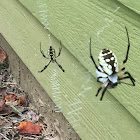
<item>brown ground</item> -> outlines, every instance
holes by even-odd
[[[51,129],[46,126],[48,125],[43,122],[43,117],[39,114],[37,113],[38,111],[34,109],[30,102],[30,99],[28,99],[28,93],[19,87],[15,80],[14,79],[13,75],[11,74],[9,69],[7,68],[8,66],[6,62],[2,63],[4,64],[0,64],[0,140],[56,140],[58,139],[56,135],[54,136],[53,132],[47,131],[49,128],[49,130]],[[29,121],[40,126],[41,130],[42,131],[36,132],[38,134],[32,134],[33,132],[32,133],[33,128],[29,127],[26,133],[19,132],[22,130],[18,130],[18,127],[22,121]]]

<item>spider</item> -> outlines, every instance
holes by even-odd
[[[56,60],[56,58],[60,56],[62,48],[61,41],[60,42],[60,46],[58,55],[56,56],[55,50],[51,45],[48,51],[48,57],[45,56],[43,50],[41,50],[41,41],[40,44],[40,51],[43,57],[47,59],[51,59],[50,60],[46,66],[45,64],[45,67],[40,71],[38,72],[43,72],[49,65],[52,61],[53,64],[55,62],[64,73],[65,71],[62,67]]]
[[[101,50],[101,51],[98,58],[99,66],[99,67],[97,66],[91,52],[91,37],[90,40],[89,46],[90,50],[90,57],[94,64],[96,69],[97,78],[97,82],[101,82],[103,84],[99,88],[96,95],[97,97],[99,93],[102,88],[104,88],[101,96],[100,100],[102,100],[105,93],[108,87],[109,88],[114,88],[119,84],[123,83],[128,85],[135,86],[135,80],[128,71],[124,72],[119,77],[118,74],[125,70],[125,67],[121,67],[127,62],[128,58],[128,57],[130,46],[129,36],[127,28],[125,26],[128,42],[128,44],[126,56],[123,62],[118,67],[118,64],[117,59],[115,55],[111,50],[107,49],[105,49]],[[120,81],[124,79],[130,79],[132,83],[132,84],[125,83]],[[119,68],[120,70],[117,69]]]

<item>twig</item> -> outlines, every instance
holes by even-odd
[[[0,134],[0,135],[6,139],[7,140],[11,140],[9,139],[1,133]]]
[[[22,116],[22,114],[17,108],[12,105],[7,105],[9,106],[13,109],[20,115]]]

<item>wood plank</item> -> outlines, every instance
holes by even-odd
[[[136,0],[131,1],[133,0],[124,0],[126,1],[122,0],[117,0],[127,7],[131,9],[135,12],[139,14],[140,14],[140,2]]]
[[[51,64],[47,69],[47,70],[40,74],[38,72],[47,62],[41,55],[39,50],[39,46],[40,40],[42,43],[42,49],[47,51],[47,49],[50,45],[50,41],[48,36],[49,32],[36,20],[32,14],[27,11],[18,1],[14,0],[8,0],[6,1],[0,1],[0,19],[1,23],[0,30],[2,34],[32,73],[52,99],[60,108],[67,119],[72,125],[76,131],[83,140],[91,140],[95,139],[99,140],[103,139],[106,140],[127,139],[131,139],[140,140],[140,133],[139,135],[140,127],[138,121],[107,91],[106,95],[103,102],[99,102],[99,98],[95,98],[95,94],[99,86],[95,79],[81,63],[72,54],[64,45],[61,56],[58,58],[58,62],[63,66],[66,71],[64,74],[55,64]],[[51,35],[52,43],[58,52],[59,46],[59,41],[55,37]],[[88,46],[86,49],[86,57],[84,53],[84,57],[89,59],[88,52]],[[83,49],[85,47],[81,44],[81,48],[74,48],[74,50],[78,49],[79,50]],[[61,42],[66,44],[65,37]],[[78,56],[80,57],[81,55],[79,51]],[[88,44],[86,40],[84,44]],[[85,59],[85,61],[90,62]],[[86,65],[90,66],[89,64]]]
[[[139,122],[140,120],[140,114],[139,112],[140,108],[140,104],[139,100],[140,96],[139,91],[140,87],[139,80],[140,75],[139,70],[140,56],[138,51],[140,42],[139,38],[140,30],[140,23],[139,25],[140,20],[139,15],[135,13],[120,3],[114,0],[108,0],[100,1],[96,0],[92,1],[86,0],[81,1],[77,0],[66,1],[64,0],[58,0],[48,1],[44,0],[40,1],[38,0],[34,1],[20,0],[37,18],[45,27],[49,29],[52,34],[56,36],[60,40],[62,40],[65,47],[79,60],[81,64],[85,66],[94,77],[96,77],[95,69],[89,57],[89,39],[91,36],[92,40],[93,53],[97,62],[98,53],[99,55],[100,50],[106,47],[110,49],[117,55],[118,61],[120,64],[124,59],[126,54],[127,44],[127,39],[126,35],[125,26],[127,27],[129,32],[131,45],[129,59],[126,65],[126,71],[130,72],[136,80],[136,86],[134,87],[123,85],[118,86],[115,90],[108,90]]]

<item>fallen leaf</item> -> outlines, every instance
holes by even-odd
[[[18,105],[16,104],[15,103],[16,99],[17,101],[17,96],[14,94],[7,94],[9,95],[5,95],[5,100],[7,105]]]
[[[12,113],[18,113],[16,111],[11,108],[11,106],[9,107],[7,103],[6,105],[6,102],[4,98],[6,97],[4,96],[6,95],[2,94],[2,98],[3,98],[0,102],[0,115],[5,116],[3,115],[8,115]],[[9,104],[10,104],[10,103],[9,102]]]
[[[28,106],[28,95],[26,94],[24,95],[23,95],[18,98],[19,103],[20,103],[24,106]]]
[[[5,104],[5,100],[1,100],[0,103],[0,111],[4,110]]]
[[[7,57],[6,53],[4,52],[6,51],[0,50],[0,64],[4,63],[3,62]]]
[[[3,110],[0,111],[0,116],[4,116],[8,115],[12,113],[14,113],[14,111],[10,108],[6,106],[4,106]]]
[[[35,134],[38,134],[42,129],[42,127],[33,123],[29,121],[25,121],[27,122],[21,122],[19,126],[18,125],[18,129],[20,132],[21,133]]]
[[[15,94],[7,94],[9,95],[5,95],[5,99],[7,101],[5,102],[14,101],[18,98],[17,97]]]

